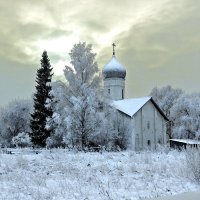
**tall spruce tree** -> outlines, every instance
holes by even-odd
[[[44,51],[42,55],[41,63],[41,67],[37,70],[36,84],[37,82],[36,88],[36,92],[34,95],[34,109],[33,114],[31,114],[32,119],[31,120],[31,127],[32,131],[30,134],[32,142],[35,146],[45,147],[46,143],[46,139],[50,136],[51,132],[51,130],[46,128],[46,125],[48,118],[51,118],[53,113],[51,107],[47,106],[47,101],[51,101],[53,97],[50,93],[52,89],[51,84],[51,80],[53,75],[52,70],[48,56],[46,51]]]

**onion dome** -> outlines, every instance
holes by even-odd
[[[126,75],[126,70],[124,66],[117,60],[115,54],[114,56],[114,52],[112,58],[104,67],[103,70],[103,74],[104,78],[121,78],[125,79]]]

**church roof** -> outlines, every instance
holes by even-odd
[[[178,142],[188,144],[192,144],[190,145],[195,144],[196,144],[200,145],[200,141],[199,140],[185,139],[170,139],[170,141]]]
[[[113,104],[112,104],[115,108],[123,113],[124,113],[129,116],[132,117],[149,101],[151,101],[163,117],[168,121],[168,118],[166,116],[155,102],[152,98],[153,97],[144,97],[140,98],[124,99],[123,100],[113,101]]]
[[[104,66],[103,71],[104,78],[121,78],[125,79],[126,74],[126,70],[124,66],[118,61],[115,55],[113,55],[110,61]]]

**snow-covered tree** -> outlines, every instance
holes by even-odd
[[[129,126],[117,118],[116,119],[117,112],[111,105],[109,99],[105,96],[101,86],[102,77],[99,72],[97,64],[95,61],[95,55],[92,51],[92,46],[85,43],[75,44],[69,55],[71,59],[71,66],[67,66],[64,71],[67,82],[67,84],[60,81],[54,82],[52,85],[52,94],[55,99],[51,102],[51,106],[53,109],[53,115],[47,124],[47,128],[53,129],[53,132],[47,140],[48,147],[52,147],[65,146],[71,148],[76,148],[83,150],[90,148],[98,149],[102,147],[108,150],[114,150],[116,145],[121,148],[126,146],[124,144],[125,140],[122,135],[126,135]]]
[[[67,92],[69,87],[61,81],[57,81],[52,84],[53,88],[54,102],[52,107],[54,111],[52,119],[48,121],[48,125],[54,130],[53,134],[47,139],[47,143],[48,147],[55,147],[66,146],[70,148],[76,147],[81,145],[76,142],[78,135],[72,134],[71,130],[76,131],[76,126],[73,124],[77,123],[76,119],[76,115],[80,114],[81,109],[80,109],[79,104],[75,106],[71,109],[68,99],[70,98]],[[114,140],[117,138],[113,135],[116,132],[113,125],[116,120],[115,118],[117,111],[111,107],[108,99],[101,93],[101,95],[95,96],[96,102],[91,102],[94,104],[98,101],[98,110],[96,111],[97,115],[91,112],[86,122],[90,120],[91,132],[89,146],[94,149],[104,148],[108,150],[114,149]],[[99,126],[94,128],[95,119],[98,118]],[[76,113],[75,108],[79,107]],[[75,111],[75,114],[70,114]]]
[[[66,78],[68,82],[67,89],[67,99],[68,107],[66,111],[68,116],[64,119],[67,125],[67,133],[65,136],[65,142],[68,143],[68,141],[74,145],[78,146],[80,149],[84,149],[90,146],[91,141],[93,140],[96,135],[100,134],[101,125],[102,121],[102,114],[103,105],[104,101],[100,99],[101,88],[100,85],[101,79],[97,63],[96,64],[95,57],[97,55],[92,52],[92,46],[85,43],[79,43],[74,45],[74,46],[69,54],[70,56],[72,66],[66,66],[64,73]],[[70,142],[69,137],[71,140]]]
[[[28,100],[15,100],[10,103],[5,107],[3,107],[0,111],[0,130],[1,128],[0,135],[0,143],[4,146],[8,146],[9,148],[12,144],[11,145],[12,138],[19,134],[17,133],[24,132],[30,132],[30,113],[32,110],[32,101]]]
[[[31,115],[32,119],[31,120],[31,127],[32,131],[30,134],[31,139],[34,145],[40,146],[43,147],[46,145],[46,139],[50,136],[51,132],[51,129],[47,129],[46,127],[47,119],[48,119],[52,117],[52,110],[50,106],[47,106],[52,99],[53,98],[51,94],[50,95],[51,90],[51,86],[52,72],[52,68],[50,64],[50,60],[49,59],[46,51],[44,51],[42,55],[41,64],[41,66],[37,71],[36,83],[37,82],[36,88],[36,92],[34,95],[34,110],[32,114]]]
[[[49,146],[62,146],[63,144],[68,147],[74,147],[79,149],[84,150],[92,146],[103,145],[103,134],[107,131],[103,130],[103,129],[106,116],[106,112],[103,112],[108,105],[103,95],[100,84],[102,79],[98,69],[98,66],[95,60],[95,55],[92,51],[92,46],[85,43],[79,43],[75,44],[70,53],[71,66],[66,66],[64,73],[68,84],[64,84],[63,82],[59,81],[53,84],[53,90],[52,92],[54,96],[53,111],[53,115],[52,119],[48,121],[48,127],[53,127],[54,133],[49,137],[47,141]]]
[[[131,145],[131,140],[130,142],[131,135],[133,128],[132,122],[131,122],[130,118],[127,117],[123,115],[116,110],[117,111],[113,112],[111,119],[112,120],[113,132],[114,130],[113,136],[114,140],[113,138],[114,146],[113,144],[114,149],[120,150],[124,150],[130,147]]]
[[[23,133],[19,133],[17,136],[13,137],[11,142],[14,146],[19,147],[28,147],[32,146],[31,139],[32,138],[30,138],[28,133],[22,132]]]
[[[61,147],[65,146],[65,145],[63,138],[65,134],[66,136],[67,130],[67,124],[65,121],[66,118],[68,114],[67,109],[68,105],[67,100],[68,97],[67,92],[67,88],[66,84],[61,81],[57,81],[52,83],[52,89],[51,93],[54,97],[53,99],[48,105],[52,107],[53,113],[52,117],[47,119],[46,129],[51,129],[52,131],[50,135],[47,139],[46,144],[47,142],[47,147]]]
[[[161,88],[160,89],[156,87],[152,89],[151,93],[150,94],[154,100],[159,106],[166,115],[169,119],[170,117],[170,110],[172,106],[173,106],[175,102],[183,93],[184,92],[180,89],[174,89],[169,85]]]
[[[183,138],[196,139],[200,139],[200,94],[194,94],[190,95],[184,95],[179,98],[176,102],[171,109],[171,116],[173,120],[173,125],[172,130],[173,138]]]
[[[153,88],[150,94],[154,100],[159,106],[161,109],[165,114],[170,121],[171,122],[167,124],[167,133],[169,136],[169,138],[172,138],[172,135],[171,128],[169,128],[174,126],[173,121],[174,119],[171,114],[171,109],[175,103],[178,98],[183,94],[183,91],[180,89],[175,89],[168,85],[168,86],[163,87],[159,89],[160,88],[156,88],[158,87]]]

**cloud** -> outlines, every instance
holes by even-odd
[[[181,1],[182,3],[175,4],[168,3],[156,13],[158,14],[150,15],[148,19],[142,23],[133,24],[129,30],[123,32],[116,37],[115,40],[119,41],[118,50],[118,56],[127,69],[127,81],[126,79],[127,87],[127,97],[148,95],[151,89],[156,86],[162,86],[168,84],[170,84],[175,87],[180,87],[191,92],[198,91],[198,77],[197,79],[199,60],[193,55],[197,55],[200,50],[200,37],[199,35],[200,27],[197,25],[200,19],[200,15],[198,11],[200,7],[200,4],[193,1],[193,5],[190,1]],[[190,82],[190,86],[185,81],[185,79]],[[104,55],[108,54],[107,50]]]
[[[97,59],[101,68],[110,58],[112,54],[112,49],[111,45],[114,40],[117,44],[117,56],[127,69],[127,93],[129,97],[141,95],[147,95],[153,86],[166,84],[170,84],[184,88],[191,91],[182,79],[187,77],[188,72],[196,80],[199,60],[196,58],[200,49],[200,28],[199,24],[200,18],[200,2],[193,0],[183,0],[179,1],[167,0],[119,0],[116,4],[116,0],[81,0],[77,1],[71,0],[59,0],[55,1],[41,0],[30,1],[24,0],[13,1],[13,0],[6,1],[0,1],[0,65],[0,72],[9,75],[8,70],[12,71],[14,67],[22,73],[23,70],[32,81],[33,71],[38,67],[42,51],[46,49],[57,74],[61,73],[65,63],[69,62],[68,52],[76,42],[83,41],[93,44],[94,51],[97,52]],[[33,91],[34,82],[29,82],[30,91]],[[196,81],[193,82],[193,90],[197,90]],[[14,91],[13,96],[18,95]],[[7,70],[5,73],[5,66]]]

